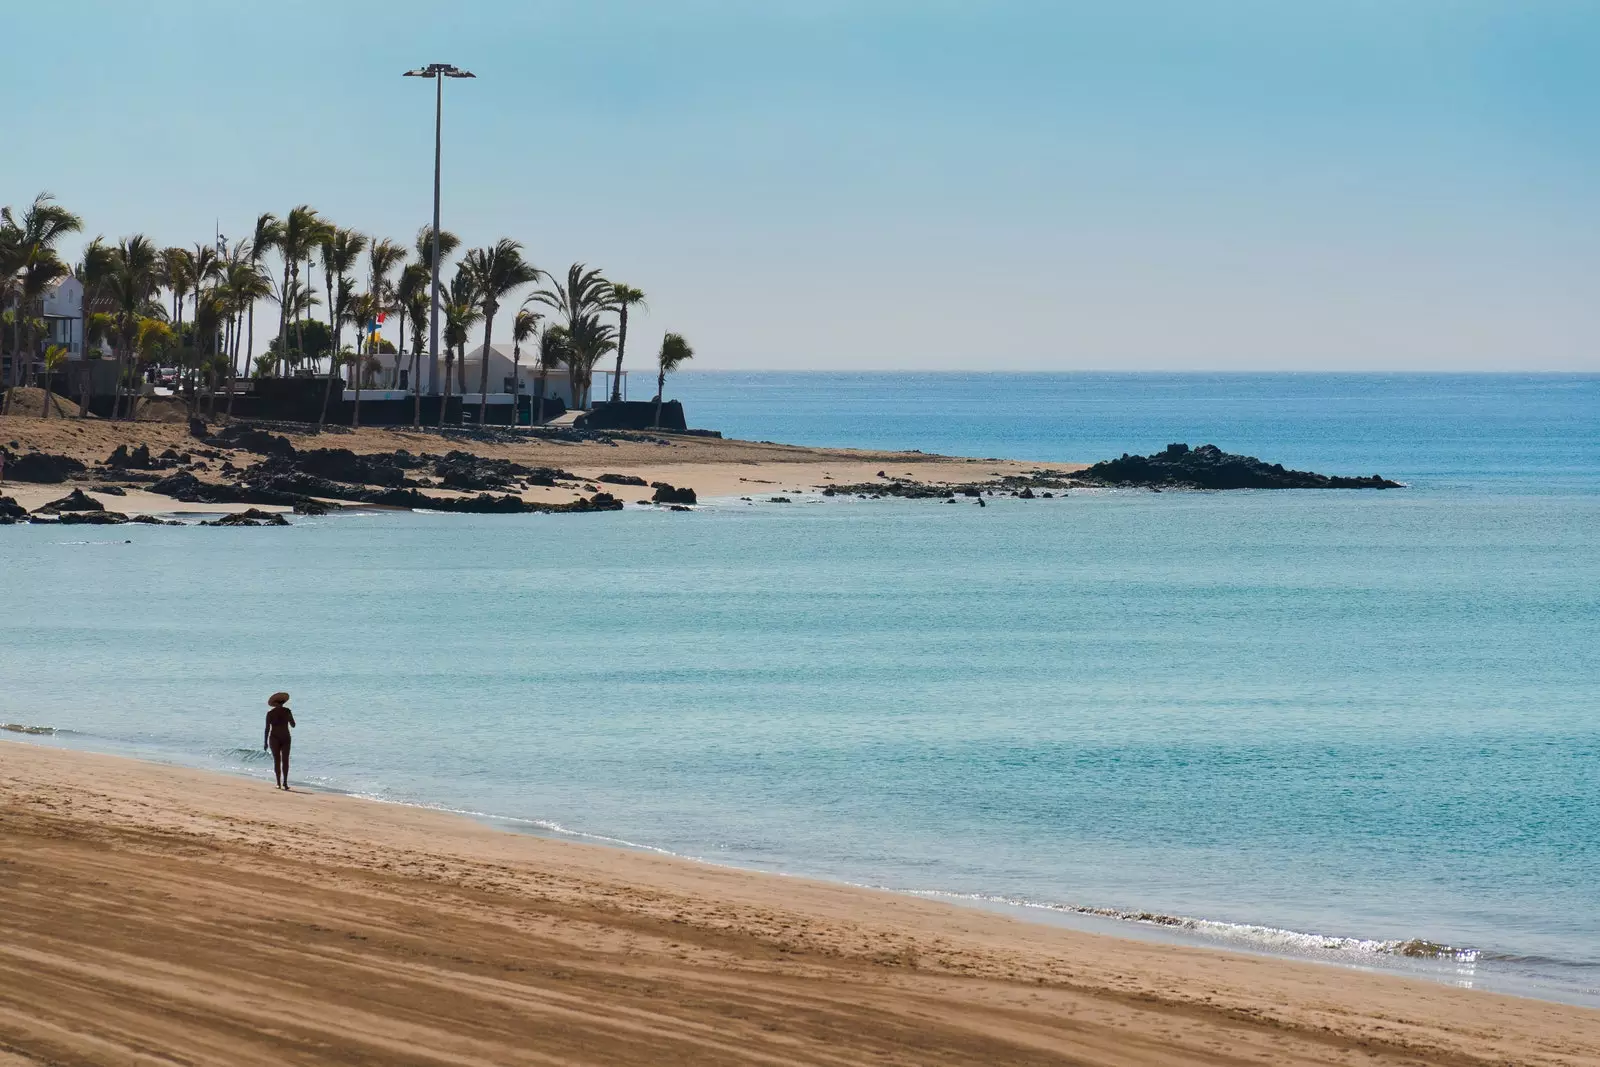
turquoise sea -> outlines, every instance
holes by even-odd
[[[585,835],[714,861],[938,895],[1072,925],[1428,974],[1446,981],[1600,1005],[1600,376],[1246,375],[809,375],[686,373],[674,385],[695,423],[749,438],[1051,460],[1090,460],[1185,440],[1330,473],[1379,473],[1407,482],[1406,490],[1226,493],[1073,492],[1068,498],[969,505],[805,497],[790,505],[713,500],[691,515],[641,509],[587,516],[338,515],[273,529],[0,529],[0,720],[61,730],[25,743],[65,744],[271,777],[259,747],[266,694],[288,688],[298,720],[294,773],[306,784],[481,814],[533,832]],[[1424,958],[1403,954],[1407,941],[1445,947]]]

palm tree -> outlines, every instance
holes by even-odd
[[[173,302],[170,320],[180,335],[184,317],[184,302],[189,292],[197,286],[197,262],[194,254],[181,247],[168,247],[160,253],[159,266],[160,284],[172,293]]]
[[[421,397],[420,358],[423,331],[426,327],[431,310],[431,296],[428,279],[424,277],[422,286],[410,291],[405,299],[404,313],[409,320],[412,334],[411,383],[414,400],[413,427],[420,427],[420,401]],[[407,275],[412,272],[408,268]]]
[[[51,193],[40,192],[19,222],[9,207],[0,208],[0,227],[12,232],[7,241],[10,274],[21,274],[16,289],[18,314],[13,318],[12,386],[21,385],[25,368],[36,345],[30,318],[27,346],[22,345],[21,326],[50,284],[69,273],[67,267],[60,259],[55,247],[65,236],[81,231],[83,220],[55,202]],[[9,407],[8,392],[0,410]]]
[[[612,309],[616,311],[619,317],[618,335],[616,347],[617,355],[610,399],[613,404],[621,401],[621,378],[630,307],[636,306],[647,309],[644,291],[627,285],[612,283],[609,302]]]
[[[259,274],[265,274],[263,260],[269,252],[279,249],[283,240],[284,224],[271,212],[260,214],[256,221],[253,233],[248,245],[248,257],[251,265]],[[254,356],[253,331],[253,317],[255,300],[251,300],[247,310],[247,338],[245,343],[246,373]],[[271,296],[271,288],[269,283],[264,293],[258,299]]]
[[[44,366],[46,386],[42,400],[42,417],[48,420],[52,406],[65,417],[65,413],[61,411],[59,402],[48,384],[51,378],[68,362],[68,348],[59,344],[49,344],[44,355]]]
[[[667,332],[664,337],[658,357],[658,387],[655,399],[655,411],[652,426],[659,427],[665,379],[667,374],[677,369],[680,364],[693,358],[693,350],[681,334]]]
[[[323,229],[319,245],[327,293],[335,295],[329,304],[330,327],[332,336],[332,350],[329,374],[325,387],[324,402],[319,413],[318,426],[319,433],[325,422],[341,345],[342,328],[350,287],[349,274],[368,242],[365,235],[350,229],[328,226]]]
[[[364,327],[367,322],[375,322],[379,316],[388,312],[393,305],[393,289],[390,276],[395,267],[404,261],[407,251],[387,238],[373,241],[369,251],[369,276],[368,295],[371,305],[368,318],[362,320],[360,326]],[[360,427],[360,381],[364,377],[365,361],[359,361],[357,367],[358,384],[352,416],[352,426]],[[361,336],[366,341],[366,332],[363,328]],[[358,352],[363,350],[358,343]],[[397,349],[396,362],[399,357]]]
[[[271,283],[254,252],[253,246],[247,246],[243,256],[236,258],[228,264],[224,286],[235,323],[233,341],[229,357],[226,415],[232,417],[235,392],[235,384],[239,363],[240,332],[238,328],[238,319],[243,314],[253,318],[253,309],[257,301],[271,296]],[[247,368],[251,352],[247,343],[245,355]],[[253,344],[253,327],[251,340]]]
[[[328,225],[315,210],[307,205],[299,205],[293,209],[277,228],[275,246],[283,259],[283,277],[279,292],[281,296],[299,297],[299,267],[320,244]],[[292,309],[298,315],[298,299],[280,300],[280,348],[285,355],[288,350],[287,333]]]
[[[275,282],[272,298],[280,307],[282,320],[286,322],[310,314],[311,310],[321,303],[314,291],[303,285],[297,280],[291,279],[287,292],[277,288]],[[300,346],[291,347],[287,332],[281,333],[277,341],[280,351],[265,365],[281,377],[284,367],[293,372],[304,357]]]
[[[14,365],[19,353],[19,336],[17,331],[22,315],[4,308],[17,301],[20,290],[20,272],[24,258],[21,243],[21,230],[12,220],[7,211],[0,211],[0,323],[8,319],[12,327],[12,344],[11,351]],[[0,414],[4,414],[9,402],[9,392],[6,379],[0,376]],[[0,336],[0,352],[4,352],[4,339]]]
[[[552,308],[566,320],[566,332],[571,343],[571,355],[578,360],[592,356],[597,360],[615,347],[607,340],[602,350],[598,350],[600,323],[597,316],[611,305],[611,284],[596,270],[591,270],[578,261],[566,270],[566,285],[552,279],[552,286],[533,294],[531,299]],[[568,359],[568,367],[575,374],[594,370],[594,362],[583,368]],[[573,378],[573,406],[580,406],[578,394],[579,378]],[[583,325],[590,318],[594,318],[592,325]],[[605,333],[610,335],[610,326],[606,326]]]
[[[424,310],[421,317],[421,325],[425,328],[428,309],[430,278],[428,269],[420,263],[409,263],[402,269],[394,290],[394,302],[399,321],[396,368],[396,387],[398,383],[400,358],[406,354],[405,338],[407,325],[411,326],[413,351],[410,368],[411,380],[415,381],[417,353],[419,349],[420,330],[417,317],[411,313],[419,293],[424,296]]]
[[[484,339],[480,368],[478,425],[483,426],[486,418],[488,375],[493,322],[501,301],[517,288],[536,282],[543,273],[522,258],[520,242],[502,237],[495,245],[468,252],[465,263],[472,275],[484,325]]]
[[[569,330],[568,347],[569,378],[573,382],[575,406],[587,408],[590,404],[590,392],[594,367],[603,356],[615,349],[614,331],[612,327],[601,322],[598,314],[591,314],[578,319]]]
[[[513,321],[512,334],[514,355],[513,390],[513,405],[512,426],[518,425],[520,416],[519,408],[520,392],[520,356],[523,342],[534,336],[537,331],[540,321],[544,318],[542,314],[528,310],[524,300],[524,305],[517,313]]]
[[[83,259],[73,272],[83,289],[81,315],[83,324],[82,356],[85,361],[90,360],[93,347],[108,331],[106,327],[107,316],[95,313],[92,309],[99,303],[107,280],[114,268],[114,250],[105,244],[102,236],[96,236],[85,249]],[[86,365],[81,380],[79,418],[86,417],[90,399],[91,376]],[[97,334],[91,340],[91,331]]]
[[[439,426],[444,424],[446,402],[450,396],[452,363],[464,368],[465,346],[469,338],[470,330],[481,315],[477,300],[475,281],[472,273],[463,265],[458,268],[450,286],[448,296],[442,307],[444,319],[444,339],[446,347],[445,387],[439,415]],[[464,369],[459,371],[461,392],[465,391]]]
[[[538,409],[534,423],[542,424],[544,420],[544,403],[548,374],[568,360],[570,353],[570,335],[564,326],[551,325],[541,334],[538,355],[538,370],[537,387]],[[569,383],[572,381],[569,363]]]
[[[154,298],[159,286],[159,254],[148,238],[137,234],[122,239],[112,253],[111,268],[104,285],[114,306],[118,383],[113,400],[112,419],[118,418],[123,388],[131,369],[129,361],[134,360],[140,323],[147,319],[159,319],[163,312]],[[133,417],[134,398],[130,394],[126,417]]]
[[[423,289],[428,292],[429,317],[432,313],[432,277],[435,248],[432,225],[425,225],[417,231],[415,247],[417,258],[423,272]],[[437,248],[439,269],[441,279],[445,263],[460,245],[460,238],[451,231],[441,230],[438,235]],[[417,409],[420,414],[420,355],[417,379]],[[437,367],[430,367],[430,374],[437,374]],[[441,305],[446,295],[441,291]]]
[[[214,348],[215,337],[202,338],[198,312],[201,291],[205,289],[213,289],[223,269],[223,262],[212,245],[196,243],[192,255],[193,282],[196,304],[196,313],[193,343],[196,358],[189,361],[185,375],[190,395],[190,410],[194,411],[205,352]],[[180,314],[173,330],[178,344],[182,346],[182,320]],[[207,326],[215,331],[221,320],[215,316],[208,316]]]

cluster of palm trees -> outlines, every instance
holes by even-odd
[[[459,237],[424,226],[410,247],[337,225],[306,204],[281,217],[263,212],[246,240],[161,249],[137,233],[112,245],[97,237],[87,245],[81,264],[69,268],[56,249],[64,237],[82,230],[82,221],[43,193],[21,217],[0,210],[0,308],[8,307],[12,354],[38,352],[37,308],[48,286],[71,273],[84,287],[84,353],[91,354],[108,345],[119,367],[113,413],[131,417],[141,369],[152,364],[177,365],[192,408],[204,396],[215,411],[219,381],[225,383],[226,410],[231,416],[237,370],[254,352],[254,310],[263,299],[278,305],[278,335],[252,369],[259,378],[319,371],[305,345],[306,324],[324,316],[333,341],[328,348],[327,391],[342,365],[357,389],[351,422],[360,424],[360,390],[383,370],[378,354],[394,354],[395,379],[409,353],[409,375],[416,395],[413,422],[421,422],[421,365],[430,328],[432,262],[437,253],[442,270],[460,248]],[[523,344],[533,350],[537,368],[538,422],[542,422],[547,376],[564,365],[577,407],[588,407],[594,369],[606,355],[615,354],[611,401],[619,400],[630,310],[644,306],[644,292],[576,263],[560,279],[527,261],[520,243],[504,237],[493,244],[464,252],[440,291],[444,395],[467,392],[465,353],[472,328],[481,325],[484,357],[478,369],[478,423],[486,418],[490,348],[497,315],[521,289],[545,283],[524,296],[512,320],[514,378],[520,381]],[[666,374],[693,354],[681,335],[667,334],[658,358],[657,417]],[[374,325],[392,314],[398,319],[398,346],[379,339]],[[30,360],[12,358],[14,386]],[[353,326],[353,345],[342,345],[345,325]]]

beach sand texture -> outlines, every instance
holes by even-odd
[[[878,473],[924,483],[967,483],[1038,471],[1042,464],[1007,460],[955,458],[921,453],[822,448],[678,435],[642,435],[609,443],[531,438],[524,442],[502,444],[400,428],[368,428],[352,431],[286,434],[298,449],[345,448],[362,455],[406,449],[412,452],[440,454],[457,449],[485,457],[564,469],[630,503],[651,500],[651,488],[597,482],[602,473],[621,474],[693,488],[702,497],[762,497],[826,487],[879,482]],[[0,442],[19,454],[31,449],[71,456],[90,465],[105,460],[117,445],[148,445],[154,454],[170,447],[180,452],[207,447],[190,436],[185,425],[9,416],[0,418]],[[129,514],[243,510],[243,505],[191,505],[132,488],[126,497],[102,497],[105,509]],[[0,490],[30,510],[62,496],[75,485],[34,485],[10,480]],[[519,493],[525,500],[564,504],[590,492],[580,487],[535,487]],[[223,451],[223,458],[242,468],[262,458],[242,451]],[[435,489],[429,491],[441,497],[473,495]],[[1052,465],[1062,471],[1082,468],[1081,462]],[[217,480],[213,474],[202,472],[201,481]],[[264,505],[262,510],[288,510]]]
[[[1084,934],[929,901],[506,832],[448,814],[335,795],[275,792],[269,783],[7,741],[0,743],[0,1064],[944,1064],[1600,1064],[1600,1012],[1355,971]]]

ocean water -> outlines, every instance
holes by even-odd
[[[1600,1005],[1600,376],[686,375],[673,383],[695,422],[744,437],[1062,461],[1206,442],[1329,473],[1381,473],[1408,483],[1401,491],[1182,493],[1095,491],[986,506],[808,497],[789,505],[713,500],[691,515],[637,509],[595,516],[341,515],[278,529],[0,528],[0,720],[62,731],[13,739],[128,753],[270,777],[259,743],[265,695],[288,688],[298,720],[294,773],[306,784],[487,815],[534,832],[578,834],[720,862],[944,896],[1048,921],[1424,974],[1444,981]]]

